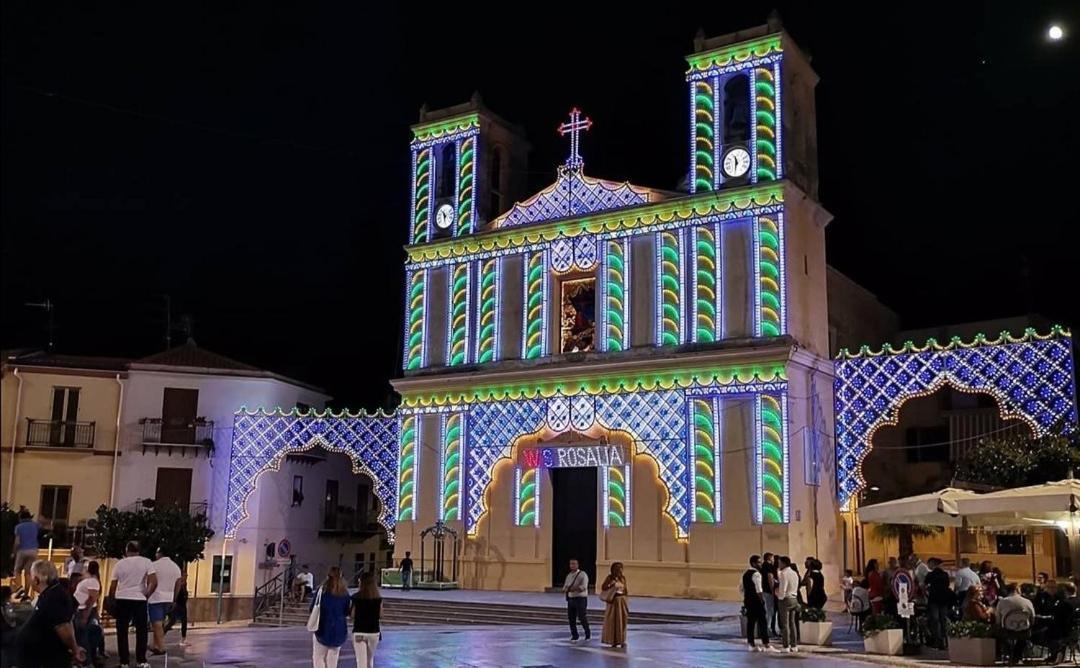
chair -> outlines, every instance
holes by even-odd
[[[1033,617],[1030,612],[1020,609],[1016,609],[1008,611],[1001,620],[1002,643],[1008,653],[1007,660],[1010,665],[1014,665],[1014,659],[1017,645],[1022,644],[1026,648],[1031,636],[1033,621]],[[1022,662],[1023,656],[1018,657]]]

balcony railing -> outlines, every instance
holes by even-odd
[[[200,450],[206,450],[208,455],[213,451],[214,422],[200,418],[181,424],[167,423],[161,418],[144,418],[139,421],[143,428],[142,445],[144,453],[148,447],[153,447],[156,451],[162,447],[168,448],[168,453],[172,454],[173,448],[179,448],[180,452],[185,453],[190,450],[197,455]]]
[[[353,507],[339,506],[335,509],[331,506],[324,504],[322,510],[322,522],[320,526],[320,534],[343,534],[364,535],[377,533],[381,527],[374,520],[376,515],[375,511],[363,511],[357,512]]]
[[[95,422],[37,420],[28,418],[28,424],[26,440],[26,447],[56,447],[83,448],[92,449],[94,445],[95,431]]]
[[[168,505],[168,502],[159,503],[154,498],[138,499],[121,509],[130,512],[138,512],[144,510],[151,510],[157,507],[164,507]],[[210,511],[210,505],[206,500],[199,502],[191,502],[183,506],[189,515],[194,516],[202,514],[209,517]]]

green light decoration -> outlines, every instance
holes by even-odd
[[[458,200],[457,223],[455,232],[457,236],[468,234],[473,231],[474,202],[474,177],[475,171],[476,137],[468,137],[460,143],[458,186]]]
[[[694,475],[693,521],[707,523],[716,523],[720,521],[719,505],[720,497],[719,483],[718,436],[716,426],[718,414],[714,397],[706,399],[693,399],[691,402]]]
[[[606,504],[607,508],[607,526],[620,527],[628,526],[629,522],[628,511],[629,504],[627,475],[628,467],[608,467],[607,476]]]
[[[660,294],[659,305],[660,319],[658,331],[658,344],[662,346],[678,345],[683,342],[683,326],[684,322],[682,296],[682,255],[681,250],[682,230],[660,232],[658,236],[659,276],[660,276],[659,289]]]
[[[416,244],[428,241],[428,225],[430,210],[431,162],[432,152],[431,148],[425,148],[416,153],[415,182],[412,238],[411,243]]]
[[[694,164],[695,192],[713,191],[715,168],[714,160],[715,150],[715,133],[714,88],[710,82],[706,81],[694,82],[694,125],[695,157]]]
[[[775,118],[777,101],[773,71],[766,67],[759,67],[754,69],[756,113],[756,150],[757,178],[758,182],[776,180],[778,174],[776,136],[777,123]]]
[[[757,218],[759,281],[759,336],[780,336],[783,332],[782,287],[782,260],[780,252],[780,231],[776,221],[769,217],[761,217]]]
[[[537,468],[528,468],[524,469],[518,468],[517,473],[517,495],[516,526],[538,526],[538,515],[539,481]]]
[[[449,367],[468,363],[468,341],[469,313],[468,309],[470,289],[470,264],[458,264],[453,267],[451,276],[450,319]]]
[[[412,273],[409,283],[408,308],[408,332],[406,369],[411,370],[423,367],[424,339],[425,291],[426,270],[419,270]]]
[[[525,330],[523,340],[523,355],[525,359],[538,359],[546,356],[545,338],[547,303],[545,250],[526,255],[525,268]]]
[[[717,243],[717,236],[712,226],[702,226],[695,229],[695,311],[694,334],[696,342],[714,342],[719,336],[719,319]]]
[[[780,400],[772,395],[763,394],[759,396],[760,412],[759,434],[761,454],[761,505],[762,521],[766,523],[783,523],[785,514],[785,483],[784,478],[785,466],[783,446],[783,424],[784,416]]]
[[[762,37],[721,47],[713,50],[697,53],[687,57],[687,61],[690,66],[689,74],[730,66],[748,61],[754,58],[761,58],[782,50],[781,32]]]
[[[398,477],[399,490],[398,495],[398,521],[415,520],[415,494],[419,431],[418,416],[405,416],[402,421],[399,458]]]
[[[442,469],[442,495],[441,518],[445,521],[460,520],[461,500],[462,461],[463,413],[454,413],[447,416],[445,420],[444,447],[444,457]]]
[[[605,284],[606,296],[606,330],[607,350],[612,352],[625,350],[630,347],[627,325],[627,260],[623,241],[619,240],[606,241],[606,279]]]
[[[479,116],[475,112],[430,123],[415,125],[412,129],[414,137],[413,142],[421,142],[441,138],[479,128]]]
[[[496,316],[498,297],[498,276],[499,258],[479,261],[479,290],[477,327],[478,333],[476,362],[483,363],[494,361],[497,356],[497,323]]]

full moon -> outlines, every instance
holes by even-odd
[[[1063,36],[1063,30],[1061,26],[1057,25],[1051,25],[1048,31],[1048,37],[1052,40],[1060,40]]]

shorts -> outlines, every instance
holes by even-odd
[[[16,555],[14,565],[14,573],[17,574],[25,569],[29,569],[33,562],[37,560],[38,548],[33,549],[19,550]]]
[[[174,605],[170,602],[164,602],[160,603],[153,603],[148,605],[148,611],[149,621],[152,623],[163,622],[169,610]]]

